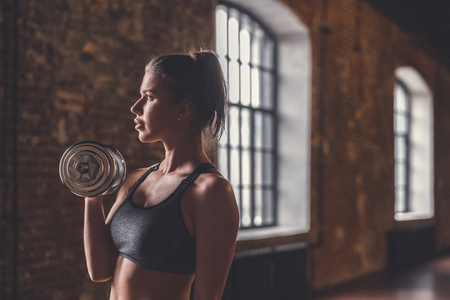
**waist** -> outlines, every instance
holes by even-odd
[[[182,300],[189,299],[191,287],[195,275],[163,272],[153,270],[142,267],[123,257],[118,256],[111,286],[111,299],[162,299],[166,300],[173,299]]]

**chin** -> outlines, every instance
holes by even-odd
[[[148,135],[144,135],[140,133],[138,139],[139,137],[139,140],[143,143],[150,143],[157,142],[158,140]]]
[[[140,142],[145,143],[150,143],[153,142],[148,140],[150,139],[144,138],[143,138],[139,137]]]

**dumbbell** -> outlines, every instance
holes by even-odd
[[[126,163],[121,153],[112,147],[93,141],[82,141],[71,146],[65,151],[60,160],[59,167],[59,172],[60,178],[64,186],[74,194],[83,197],[92,197],[114,193],[123,181],[126,175]]]

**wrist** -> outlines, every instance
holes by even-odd
[[[100,196],[90,197],[85,197],[85,202],[90,203],[103,203],[103,195],[98,195]]]

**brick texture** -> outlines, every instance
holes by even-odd
[[[337,1],[296,1],[282,0],[310,28],[313,57],[312,137],[311,161],[311,188],[312,226],[319,232],[315,238],[310,239],[314,246],[310,251],[309,281],[312,289],[333,285],[386,267],[386,233],[396,227],[417,225],[424,222],[395,222],[394,217],[394,200],[393,90],[395,81],[395,68],[402,66],[413,66],[423,75],[434,96],[435,142],[435,197],[436,215],[431,221],[437,225],[437,247],[439,251],[450,248],[449,222],[446,213],[449,209],[448,194],[449,170],[448,148],[449,122],[446,116],[449,112],[448,102],[450,69],[440,61],[437,55],[415,36],[401,28],[364,1],[355,0]]]
[[[133,116],[129,109],[137,98],[145,64],[152,55],[188,50],[190,46],[211,45],[213,28],[213,3],[208,0],[176,1],[105,1],[101,0],[63,1],[32,1],[19,1],[17,21],[6,9],[1,11],[2,31],[2,79],[0,90],[4,96],[0,113],[2,136],[2,165],[1,232],[1,280],[4,299],[15,296],[19,299],[99,299],[107,294],[108,284],[94,284],[88,280],[84,258],[82,238],[83,201],[66,190],[60,182],[58,174],[59,159],[66,148],[78,141],[93,140],[113,146],[123,154],[129,169],[150,165],[163,157],[161,145],[141,146],[134,129]],[[12,277],[12,204],[16,201],[18,208],[18,220],[17,279]],[[12,144],[11,126],[17,126],[17,196],[14,200],[11,193]],[[11,105],[15,100],[18,107],[16,125],[12,121],[13,114]],[[17,48],[13,44],[13,25],[18,27]],[[17,82],[17,100],[11,96],[14,78]],[[18,55],[18,64],[13,71],[12,55]],[[12,287],[14,279],[18,285],[15,292]],[[11,76],[15,70],[18,77]],[[16,1],[5,1],[12,5]]]

